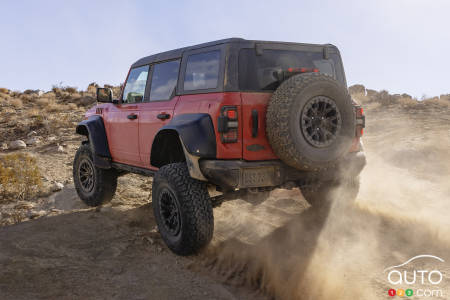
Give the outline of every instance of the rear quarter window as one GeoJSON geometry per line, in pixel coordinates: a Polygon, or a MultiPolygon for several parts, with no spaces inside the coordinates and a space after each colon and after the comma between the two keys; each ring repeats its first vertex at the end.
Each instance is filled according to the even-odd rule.
{"type": "Polygon", "coordinates": [[[333,56],[328,59],[323,59],[323,52],[285,50],[265,49],[261,55],[256,55],[255,48],[249,49],[242,49],[239,54],[239,86],[240,90],[255,91],[272,91],[276,89],[280,83],[273,74],[278,70],[284,71],[293,68],[317,69],[322,73],[327,74],[342,82],[342,76],[337,75],[341,72],[340,61],[334,61],[339,57],[333,56]]]}
{"type": "Polygon", "coordinates": [[[187,61],[187,62],[184,80],[184,91],[199,90],[214,89],[218,87],[219,76],[220,60],[220,51],[218,50],[213,51],[189,55],[187,61]]]}

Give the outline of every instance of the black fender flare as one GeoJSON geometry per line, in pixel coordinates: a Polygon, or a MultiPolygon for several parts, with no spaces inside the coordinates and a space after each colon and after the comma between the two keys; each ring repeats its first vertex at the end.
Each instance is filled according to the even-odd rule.
{"type": "Polygon", "coordinates": [[[171,149],[177,153],[178,158],[182,155],[187,164],[191,177],[207,182],[200,169],[199,164],[199,158],[216,158],[216,140],[214,128],[211,117],[207,114],[203,113],[196,113],[194,114],[185,114],[176,116],[166,125],[160,128],[153,141],[150,160],[152,165],[159,167],[168,161],[161,160],[161,153],[167,151],[167,142],[172,145],[171,149]]]}
{"type": "Polygon", "coordinates": [[[105,128],[102,117],[97,115],[94,115],[85,120],[81,121],[76,127],[76,133],[82,135],[86,136],[89,140],[92,150],[94,154],[94,164],[101,168],[111,168],[111,155],[109,149],[107,137],[105,128]]]}
{"type": "Polygon", "coordinates": [[[155,144],[159,142],[161,135],[168,130],[176,131],[187,152],[192,155],[204,158],[216,158],[216,140],[213,122],[209,114],[203,113],[194,113],[192,114],[183,114],[174,116],[173,119],[159,130],[154,139],[152,147],[152,155],[155,144]]]}

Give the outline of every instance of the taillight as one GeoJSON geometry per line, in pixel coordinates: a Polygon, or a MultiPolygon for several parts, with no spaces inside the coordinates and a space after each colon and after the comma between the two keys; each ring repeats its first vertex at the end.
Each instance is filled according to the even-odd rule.
{"type": "Polygon", "coordinates": [[[224,143],[234,143],[238,141],[238,111],[236,106],[223,106],[221,109],[220,115],[218,119],[218,132],[220,133],[221,141],[224,143]]]}
{"type": "Polygon", "coordinates": [[[363,110],[364,109],[360,106],[355,106],[356,114],[356,135],[357,137],[361,137],[363,135],[363,131],[365,127],[365,116],[363,110]]]}

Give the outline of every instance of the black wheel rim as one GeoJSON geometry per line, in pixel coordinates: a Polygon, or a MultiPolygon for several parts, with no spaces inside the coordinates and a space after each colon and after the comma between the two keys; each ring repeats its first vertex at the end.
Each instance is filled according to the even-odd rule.
{"type": "Polygon", "coordinates": [[[306,104],[302,112],[300,119],[300,126],[303,134],[306,139],[312,146],[320,148],[328,146],[336,139],[341,127],[341,116],[336,104],[335,101],[325,96],[317,96],[310,99],[306,104]]]}
{"type": "Polygon", "coordinates": [[[80,163],[79,165],[78,172],[80,184],[82,189],[86,192],[90,192],[93,190],[95,182],[94,169],[94,167],[92,161],[88,159],[83,159],[80,163]]]}
{"type": "Polygon", "coordinates": [[[180,232],[181,224],[180,214],[177,202],[175,196],[171,191],[167,189],[163,189],[159,196],[159,205],[162,222],[165,228],[172,236],[176,236],[180,232]]]}

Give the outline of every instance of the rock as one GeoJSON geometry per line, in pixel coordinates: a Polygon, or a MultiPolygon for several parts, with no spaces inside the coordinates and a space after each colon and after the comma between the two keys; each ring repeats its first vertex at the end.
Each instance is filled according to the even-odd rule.
{"type": "Polygon", "coordinates": [[[57,152],[62,153],[66,152],[65,151],[63,146],[59,145],[57,149],[57,152]]]}
{"type": "Polygon", "coordinates": [[[56,140],[57,138],[54,136],[49,136],[47,139],[48,142],[52,142],[56,140]]]}
{"type": "Polygon", "coordinates": [[[30,211],[25,215],[30,219],[33,219],[41,217],[47,214],[47,212],[43,210],[38,211],[32,210],[30,211]]]}
{"type": "Polygon", "coordinates": [[[64,187],[65,186],[61,183],[57,182],[55,182],[52,187],[52,191],[54,192],[62,190],[64,187]]]}
{"type": "Polygon", "coordinates": [[[17,150],[26,148],[26,143],[24,141],[20,140],[16,140],[11,142],[10,141],[9,148],[11,150],[17,150]]]}
{"type": "Polygon", "coordinates": [[[34,136],[30,138],[25,141],[25,142],[27,145],[32,146],[36,145],[40,143],[40,138],[36,136],[34,136]]]}
{"type": "Polygon", "coordinates": [[[6,143],[2,143],[0,147],[2,151],[3,150],[8,150],[8,145],[6,143]]]}
{"type": "Polygon", "coordinates": [[[30,137],[38,134],[37,133],[36,131],[32,131],[28,133],[27,136],[28,137],[30,137]]]}

